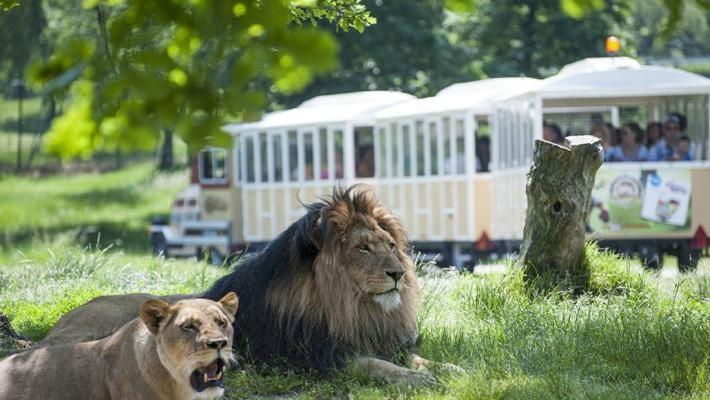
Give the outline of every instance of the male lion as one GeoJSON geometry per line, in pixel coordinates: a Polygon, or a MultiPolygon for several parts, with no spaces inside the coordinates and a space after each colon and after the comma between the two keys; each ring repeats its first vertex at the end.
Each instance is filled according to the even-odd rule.
{"type": "MultiPolygon", "coordinates": [[[[239,295],[242,307],[236,319],[234,344],[239,353],[251,362],[275,365],[284,362],[288,366],[315,370],[325,374],[349,366],[369,376],[391,382],[403,382],[411,385],[433,383],[435,378],[422,367],[433,364],[415,355],[418,334],[416,318],[419,290],[411,259],[406,253],[406,235],[398,220],[386,209],[379,205],[370,190],[335,189],[331,197],[306,206],[308,212],[274,239],[266,248],[220,279],[202,297],[217,299],[227,292],[234,291],[239,295]],[[400,367],[390,362],[401,354],[409,354],[417,370],[400,367]]],[[[40,345],[86,340],[108,333],[129,317],[131,308],[150,295],[136,295],[99,297],[64,316],[40,345]]]]}
{"type": "Polygon", "coordinates": [[[133,320],[110,336],[101,340],[67,345],[41,348],[13,355],[0,362],[0,400],[20,399],[123,399],[168,399],[175,400],[212,399],[224,393],[223,374],[224,368],[233,358],[231,349],[234,317],[238,304],[237,296],[231,291],[218,302],[202,299],[183,300],[171,306],[161,300],[151,299],[140,305],[140,318],[133,320]]]}

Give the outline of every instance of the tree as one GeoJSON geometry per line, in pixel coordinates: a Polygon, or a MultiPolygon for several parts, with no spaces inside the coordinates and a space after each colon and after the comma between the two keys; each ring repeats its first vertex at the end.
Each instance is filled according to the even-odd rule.
{"type": "Polygon", "coordinates": [[[624,0],[606,0],[604,9],[590,9],[580,21],[568,15],[561,9],[559,0],[527,0],[523,1],[503,0],[498,1],[482,0],[478,2],[478,13],[461,21],[456,36],[475,50],[473,58],[479,61],[480,67],[490,76],[516,76],[520,74],[533,77],[541,77],[555,73],[560,66],[581,58],[604,55],[604,39],[611,34],[619,36],[627,43],[632,41],[632,36],[628,29],[622,28],[629,23],[631,11],[624,0]]]}
{"type": "Polygon", "coordinates": [[[467,48],[453,45],[448,39],[445,23],[448,13],[441,1],[425,0],[413,2],[399,1],[367,0],[367,7],[379,22],[362,33],[341,31],[336,34],[336,38],[342,49],[338,57],[340,66],[331,73],[319,76],[304,92],[284,98],[277,96],[276,101],[290,107],[316,95],[365,90],[398,90],[420,96],[432,95],[445,86],[457,81],[474,79],[482,77],[466,69],[469,61],[467,48]]]}
{"type": "Polygon", "coordinates": [[[46,19],[42,9],[41,0],[26,0],[22,7],[15,7],[6,12],[0,12],[0,71],[4,70],[10,79],[24,79],[25,72],[33,56],[38,52],[42,29],[46,26],[46,19]]]}
{"type": "Polygon", "coordinates": [[[337,45],[332,36],[320,28],[295,25],[292,20],[328,20],[340,27],[361,29],[375,21],[357,0],[329,0],[289,2],[288,6],[281,0],[240,1],[230,0],[178,0],[159,2],[140,0],[125,2],[117,0],[84,0],[81,13],[95,15],[96,41],[77,35],[68,36],[47,61],[33,71],[32,78],[55,91],[71,87],[72,100],[64,114],[54,121],[47,138],[48,149],[65,157],[89,156],[94,149],[153,148],[162,128],[171,128],[193,148],[206,143],[226,143],[227,137],[219,130],[225,118],[254,119],[263,108],[266,98],[255,82],[270,81],[275,91],[289,93],[300,90],[317,74],[334,68],[337,45]]]}

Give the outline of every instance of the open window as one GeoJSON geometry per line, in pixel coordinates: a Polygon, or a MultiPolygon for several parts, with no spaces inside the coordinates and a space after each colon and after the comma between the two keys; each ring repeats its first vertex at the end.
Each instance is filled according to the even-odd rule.
{"type": "Polygon", "coordinates": [[[367,178],[374,177],[375,166],[374,137],[373,127],[355,127],[355,148],[356,152],[355,163],[355,173],[357,178],[367,178]]]}
{"type": "Polygon", "coordinates": [[[227,160],[227,149],[211,147],[200,151],[198,155],[198,159],[199,179],[201,184],[223,184],[227,182],[226,170],[227,160]]]}

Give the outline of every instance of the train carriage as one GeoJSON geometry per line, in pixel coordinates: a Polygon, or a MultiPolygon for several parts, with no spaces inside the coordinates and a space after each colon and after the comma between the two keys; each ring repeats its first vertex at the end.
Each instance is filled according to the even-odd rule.
{"type": "Polygon", "coordinates": [[[683,265],[690,265],[707,241],[703,229],[710,226],[710,167],[708,163],[710,79],[670,68],[642,66],[630,58],[586,59],[566,66],[556,75],[543,81],[526,78],[499,78],[453,85],[424,100],[398,92],[360,92],[315,97],[294,109],[267,114],[258,122],[225,126],[234,139],[232,149],[207,148],[200,152],[193,185],[178,196],[172,210],[171,224],[151,227],[155,251],[173,255],[190,255],[208,250],[219,260],[220,256],[241,248],[259,248],[304,213],[301,205],[331,191],[334,184],[365,183],[375,188],[383,203],[399,216],[418,250],[442,254],[444,262],[462,266],[483,257],[516,251],[522,236],[525,212],[525,175],[531,164],[533,141],[543,137],[543,124],[558,124],[566,134],[588,134],[596,124],[659,121],[672,111],[686,115],[695,161],[682,162],[604,163],[595,188],[595,206],[589,223],[595,237],[628,252],[638,251],[644,259],[660,261],[664,252],[679,256],[683,265]],[[685,189],[688,195],[672,200],[668,187],[685,189]]]}

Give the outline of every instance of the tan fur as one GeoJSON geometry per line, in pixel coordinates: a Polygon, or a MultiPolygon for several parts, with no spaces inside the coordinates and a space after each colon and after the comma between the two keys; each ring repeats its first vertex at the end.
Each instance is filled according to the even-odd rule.
{"type": "Polygon", "coordinates": [[[329,224],[325,227],[327,240],[320,244],[321,248],[311,270],[305,270],[283,284],[269,291],[267,300],[280,318],[287,320],[326,321],[330,336],[363,354],[390,355],[403,343],[414,343],[417,334],[416,319],[419,292],[411,258],[406,255],[406,235],[398,220],[387,210],[380,206],[370,191],[363,190],[353,194],[352,201],[338,201],[328,200],[321,219],[329,224]],[[391,288],[392,280],[384,271],[404,268],[400,292],[401,305],[388,313],[372,299],[374,294],[391,288]],[[376,255],[379,265],[366,265],[361,259],[357,249],[353,247],[356,242],[367,243],[376,255]],[[389,246],[392,242],[395,246],[394,252],[389,246]]]}
{"type": "Polygon", "coordinates": [[[180,400],[213,398],[222,394],[223,389],[213,386],[199,393],[190,385],[190,374],[198,368],[205,367],[219,358],[226,362],[231,360],[232,325],[238,302],[235,293],[229,293],[219,302],[200,299],[181,301],[172,306],[158,299],[147,300],[141,307],[141,317],[128,323],[111,336],[101,340],[69,345],[41,348],[17,354],[0,361],[0,400],[18,399],[175,399],[180,400]],[[188,322],[194,326],[195,330],[185,330],[188,322]],[[223,347],[217,351],[217,344],[223,347]]]}

